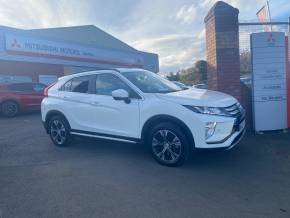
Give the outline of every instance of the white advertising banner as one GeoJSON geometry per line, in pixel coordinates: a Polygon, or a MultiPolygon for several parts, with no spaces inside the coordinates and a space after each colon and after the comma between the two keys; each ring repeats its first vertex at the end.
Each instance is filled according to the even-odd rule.
{"type": "Polygon", "coordinates": [[[286,76],[286,53],[285,34],[281,32],[264,32],[260,33],[255,33],[251,34],[252,69],[253,69],[252,76],[252,90],[253,112],[254,131],[263,131],[285,129],[287,128],[287,99],[286,76]]]}
{"type": "Polygon", "coordinates": [[[16,35],[10,34],[5,34],[5,46],[7,54],[42,58],[51,59],[61,60],[75,62],[83,62],[99,64],[110,65],[121,67],[143,67],[143,60],[142,56],[137,53],[124,52],[115,50],[104,49],[81,45],[72,43],[56,41],[30,37],[16,35]]]}

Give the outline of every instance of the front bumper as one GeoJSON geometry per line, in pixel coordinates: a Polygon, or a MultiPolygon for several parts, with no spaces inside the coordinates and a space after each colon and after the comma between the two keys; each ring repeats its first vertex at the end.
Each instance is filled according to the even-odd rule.
{"type": "Polygon", "coordinates": [[[228,148],[225,149],[228,150],[229,150],[234,147],[238,144],[239,144],[239,143],[245,134],[246,130],[244,129],[243,131],[239,133],[228,148]]]}
{"type": "Polygon", "coordinates": [[[209,116],[205,116],[201,119],[203,123],[210,122],[216,122],[216,128],[214,133],[213,136],[206,140],[202,137],[202,132],[195,134],[196,138],[198,138],[196,145],[195,143],[195,148],[207,149],[216,148],[223,148],[228,149],[232,148],[239,143],[242,138],[243,138],[245,131],[245,112],[243,109],[239,110],[235,109],[238,111],[234,116],[230,117],[209,116]]]}
{"type": "MultiPolygon", "coordinates": [[[[219,142],[211,143],[206,143],[197,147],[198,148],[208,148],[206,149],[215,148],[223,148],[230,149],[237,145],[240,142],[244,135],[246,130],[245,129],[245,125],[243,124],[243,128],[236,130],[238,129],[233,128],[233,132],[226,138],[223,140],[219,142]]],[[[244,123],[246,121],[241,121],[244,123]]]]}

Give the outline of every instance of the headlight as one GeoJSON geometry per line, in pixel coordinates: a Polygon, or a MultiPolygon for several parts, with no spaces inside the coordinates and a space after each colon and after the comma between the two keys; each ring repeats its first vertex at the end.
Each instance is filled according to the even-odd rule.
{"type": "Polygon", "coordinates": [[[224,108],[215,107],[211,107],[195,106],[191,106],[185,105],[185,107],[197,113],[211,115],[228,116],[230,115],[224,110],[224,108]]]}

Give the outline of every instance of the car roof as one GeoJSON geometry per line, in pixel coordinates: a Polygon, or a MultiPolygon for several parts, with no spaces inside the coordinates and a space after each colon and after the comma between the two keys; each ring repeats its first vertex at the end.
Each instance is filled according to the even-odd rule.
{"type": "Polygon", "coordinates": [[[3,86],[7,86],[17,84],[39,84],[46,85],[38,82],[8,82],[6,83],[1,83],[0,85],[3,86]]]}
{"type": "Polygon", "coordinates": [[[111,73],[113,72],[118,73],[127,72],[140,71],[144,71],[144,69],[138,68],[114,68],[110,69],[103,69],[91,71],[83,72],[69,75],[65,76],[59,78],[59,80],[65,79],[69,79],[81,76],[85,76],[97,74],[102,73],[111,73]]]}

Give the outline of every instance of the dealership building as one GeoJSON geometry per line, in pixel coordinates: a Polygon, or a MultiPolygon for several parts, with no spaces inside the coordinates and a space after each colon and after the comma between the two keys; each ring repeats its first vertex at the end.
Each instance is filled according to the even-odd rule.
{"type": "Polygon", "coordinates": [[[158,55],[137,50],[107,33],[92,25],[86,26],[64,27],[58,28],[38,29],[26,30],[0,26],[0,83],[9,82],[32,81],[47,84],[51,83],[61,76],[91,70],[123,67],[128,68],[143,68],[155,72],[159,72],[159,66],[158,55]]]}

